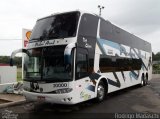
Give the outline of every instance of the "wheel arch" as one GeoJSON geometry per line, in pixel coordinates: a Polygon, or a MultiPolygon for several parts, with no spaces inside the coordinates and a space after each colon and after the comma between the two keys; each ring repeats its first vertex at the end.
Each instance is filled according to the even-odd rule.
{"type": "Polygon", "coordinates": [[[108,93],[108,82],[107,78],[102,76],[102,77],[99,78],[96,84],[96,86],[95,90],[96,88],[95,92],[95,96],[97,96],[97,91],[98,85],[100,81],[103,81],[104,85],[105,83],[106,93],[108,93]]]}

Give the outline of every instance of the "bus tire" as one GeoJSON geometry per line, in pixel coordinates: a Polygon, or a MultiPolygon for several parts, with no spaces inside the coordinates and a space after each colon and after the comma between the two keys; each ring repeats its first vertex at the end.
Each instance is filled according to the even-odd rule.
{"type": "Polygon", "coordinates": [[[141,85],[140,83],[141,87],[145,86],[145,82],[144,73],[141,78],[141,85]]]}
{"type": "Polygon", "coordinates": [[[146,86],[148,83],[148,73],[146,73],[146,86]]]}
{"type": "Polygon", "coordinates": [[[96,102],[100,102],[103,101],[106,95],[106,89],[105,85],[103,81],[100,81],[97,88],[97,93],[96,102]]]}

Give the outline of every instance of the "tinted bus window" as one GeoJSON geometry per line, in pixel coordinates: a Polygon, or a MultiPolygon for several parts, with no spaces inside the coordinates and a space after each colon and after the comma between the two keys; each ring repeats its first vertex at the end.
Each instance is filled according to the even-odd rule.
{"type": "Polygon", "coordinates": [[[76,35],[77,27],[79,19],[79,17],[80,13],[78,12],[69,12],[71,13],[60,14],[51,16],[38,20],[32,32],[31,38],[31,42],[33,40],[44,40],[44,39],[46,40],[62,38],[75,37],[76,35]]]}
{"type": "Polygon", "coordinates": [[[99,63],[100,70],[103,74],[105,72],[109,72],[124,71],[139,70],[140,70],[142,65],[142,61],[141,59],[125,58],[113,56],[112,57],[103,55],[101,55],[100,58],[100,65],[99,63]]]}
{"type": "Polygon", "coordinates": [[[88,14],[84,14],[81,19],[79,31],[79,35],[85,36],[89,36],[96,37],[97,35],[97,31],[98,21],[98,17],[97,17],[93,15],[88,14]]]}
{"type": "Polygon", "coordinates": [[[112,27],[111,23],[104,20],[101,20],[100,25],[100,34],[99,34],[101,38],[106,39],[111,35],[112,31],[112,27]]]}
{"type": "Polygon", "coordinates": [[[78,54],[77,55],[77,70],[76,68],[77,72],[76,75],[77,73],[77,79],[82,78],[88,75],[88,67],[87,63],[88,65],[87,59],[87,55],[85,54],[80,53],[78,54]]]}

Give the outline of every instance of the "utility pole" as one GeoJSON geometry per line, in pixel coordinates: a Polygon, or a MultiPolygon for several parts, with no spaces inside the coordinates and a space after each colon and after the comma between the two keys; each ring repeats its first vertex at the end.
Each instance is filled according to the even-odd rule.
{"type": "Polygon", "coordinates": [[[105,8],[104,6],[98,5],[99,11],[99,16],[101,16],[101,10],[105,8]]]}

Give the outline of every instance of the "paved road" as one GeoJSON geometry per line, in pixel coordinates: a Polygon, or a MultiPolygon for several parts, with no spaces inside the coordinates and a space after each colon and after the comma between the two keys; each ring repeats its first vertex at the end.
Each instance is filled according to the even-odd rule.
{"type": "MultiPolygon", "coordinates": [[[[51,118],[62,118],[67,117],[65,118],[78,117],[82,117],[91,118],[95,117],[96,118],[101,116],[102,117],[110,117],[114,118],[115,114],[120,113],[159,113],[160,115],[160,79],[152,79],[149,85],[144,87],[135,86],[127,89],[110,94],[107,97],[104,101],[100,103],[96,103],[93,101],[89,101],[79,104],[72,106],[58,105],[52,104],[28,103],[11,107],[0,109],[0,113],[3,114],[7,112],[7,111],[11,111],[9,113],[14,114],[11,116],[17,116],[17,119],[26,118],[26,119],[31,118],[35,119],[36,118],[42,119],[47,117],[51,118]]],[[[154,116],[155,118],[155,115],[151,115],[154,116]]],[[[157,114],[156,117],[157,119],[157,114]]]]}

